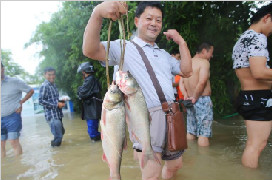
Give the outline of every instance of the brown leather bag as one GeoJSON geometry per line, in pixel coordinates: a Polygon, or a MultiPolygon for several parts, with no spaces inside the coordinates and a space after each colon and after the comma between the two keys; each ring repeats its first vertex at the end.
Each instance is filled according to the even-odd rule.
{"type": "MultiPolygon", "coordinates": [[[[187,145],[186,130],[184,121],[183,114],[180,110],[178,102],[174,102],[169,105],[168,104],[166,100],[165,96],[160,85],[151,65],[149,61],[142,48],[137,44],[133,41],[132,42],[136,47],[136,48],[139,52],[146,67],[151,79],[159,98],[160,102],[161,102],[163,111],[166,113],[167,129],[167,149],[172,152],[187,149],[187,145]]],[[[186,109],[182,106],[183,108],[183,112],[186,109]]]]}
{"type": "Polygon", "coordinates": [[[166,112],[167,130],[167,149],[172,152],[174,151],[178,151],[183,150],[188,148],[187,144],[186,131],[184,119],[183,114],[184,113],[180,111],[179,105],[177,102],[171,103],[173,104],[168,105],[168,103],[162,103],[163,111],[166,112]]]}

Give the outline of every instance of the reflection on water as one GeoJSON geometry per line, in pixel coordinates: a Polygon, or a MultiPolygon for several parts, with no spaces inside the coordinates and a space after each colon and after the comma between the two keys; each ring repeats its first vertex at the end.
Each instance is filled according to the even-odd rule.
{"type": "MultiPolygon", "coordinates": [[[[99,180],[108,179],[109,171],[106,163],[101,160],[102,154],[102,149],[101,142],[96,143],[92,143],[88,136],[86,122],[81,120],[79,116],[66,113],[63,122],[66,129],[66,133],[61,147],[52,148],[49,143],[53,137],[47,124],[42,114],[34,117],[27,117],[23,118],[23,128],[20,140],[23,148],[23,154],[18,157],[13,157],[13,152],[8,142],[7,145],[7,157],[2,160],[1,164],[2,168],[1,173],[2,180],[47,180],[51,179],[60,180],[99,180]]],[[[233,180],[241,179],[244,180],[272,180],[272,174],[271,168],[272,164],[272,138],[270,137],[268,144],[261,156],[260,161],[260,166],[257,170],[253,170],[246,168],[241,165],[240,160],[246,141],[246,130],[242,120],[232,119],[215,121],[213,125],[213,138],[211,138],[211,147],[198,147],[196,141],[189,141],[189,148],[183,156],[184,163],[182,168],[174,179],[191,180],[205,179],[214,180],[226,179],[233,180]]],[[[132,150],[130,141],[128,141],[128,150],[124,151],[121,172],[122,178],[126,179],[141,180],[141,174],[137,163],[132,159],[132,150]]]]}

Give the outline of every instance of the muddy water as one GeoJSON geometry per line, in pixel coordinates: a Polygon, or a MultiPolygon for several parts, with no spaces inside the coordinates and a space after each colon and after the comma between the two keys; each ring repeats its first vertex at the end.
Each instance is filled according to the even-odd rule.
{"type": "MultiPolygon", "coordinates": [[[[77,116],[66,112],[63,122],[66,130],[62,146],[54,148],[50,147],[50,142],[53,137],[50,132],[49,128],[44,119],[43,115],[39,115],[34,117],[23,117],[23,128],[20,140],[23,148],[23,154],[18,157],[13,157],[13,152],[9,144],[7,144],[7,157],[1,160],[1,174],[2,180],[47,180],[51,179],[58,180],[100,180],[107,179],[109,173],[107,165],[101,160],[102,152],[101,142],[96,143],[92,143],[89,138],[86,131],[86,122],[82,120],[77,116]]],[[[260,161],[260,166],[257,170],[253,170],[243,167],[240,162],[240,158],[246,142],[245,127],[242,120],[232,119],[214,121],[213,127],[213,137],[211,140],[211,146],[207,148],[199,148],[194,140],[189,142],[189,148],[183,156],[184,162],[183,168],[179,171],[175,179],[178,180],[196,180],[200,179],[219,180],[235,180],[239,179],[244,180],[272,180],[272,138],[270,137],[268,144],[261,156],[260,161]]],[[[121,170],[123,180],[141,180],[141,174],[137,163],[132,158],[132,153],[131,144],[128,140],[128,150],[123,153],[123,158],[121,170]]]]}

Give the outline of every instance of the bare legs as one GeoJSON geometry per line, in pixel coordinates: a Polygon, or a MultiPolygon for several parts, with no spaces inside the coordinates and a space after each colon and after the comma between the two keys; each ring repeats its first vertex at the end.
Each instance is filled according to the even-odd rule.
{"type": "Polygon", "coordinates": [[[198,139],[198,145],[204,147],[209,146],[209,141],[208,137],[199,136],[198,139]]]}
{"type": "Polygon", "coordinates": [[[1,156],[3,159],[6,155],[6,152],[5,147],[6,141],[1,141],[1,156]]]}
{"type": "Polygon", "coordinates": [[[246,146],[244,152],[242,156],[242,164],[247,167],[252,168],[257,168],[258,166],[258,160],[260,155],[262,151],[265,147],[271,131],[272,125],[272,121],[259,121],[245,120],[245,122],[247,129],[247,141],[246,146]]]}
{"type": "MultiPolygon", "coordinates": [[[[198,138],[198,145],[204,147],[209,146],[209,141],[208,137],[200,136],[198,138]]],[[[189,133],[187,133],[187,140],[195,140],[197,137],[196,136],[189,133]]]]}
{"type": "Polygon", "coordinates": [[[175,176],[178,170],[182,168],[182,156],[180,157],[179,158],[175,160],[171,160],[165,161],[165,165],[163,166],[162,173],[162,178],[165,179],[169,179],[175,176]]]}
{"type": "Polygon", "coordinates": [[[196,138],[196,136],[189,133],[187,133],[187,140],[195,140],[196,138]]]}
{"type": "MultiPolygon", "coordinates": [[[[161,179],[159,178],[162,172],[162,178],[165,179],[169,179],[175,176],[177,172],[181,167],[182,169],[182,155],[181,157],[175,160],[169,160],[165,161],[163,168],[162,165],[155,161],[148,161],[145,167],[143,168],[141,168],[142,174],[142,179],[145,180],[157,180],[161,179]]],[[[141,156],[141,153],[139,152],[134,151],[134,158],[139,159],[137,160],[141,159],[137,157],[141,156]]],[[[162,164],[161,156],[161,153],[156,153],[157,158],[159,159],[162,164]]]]}
{"type": "MultiPolygon", "coordinates": [[[[149,160],[144,168],[141,168],[142,175],[142,179],[145,180],[159,180],[159,179],[161,172],[161,164],[159,164],[159,163],[155,161],[151,161],[149,160]]],[[[161,153],[155,153],[160,162],[162,162],[161,157],[161,153]]],[[[142,158],[139,158],[141,156],[141,152],[135,152],[138,154],[139,163],[141,163],[140,160],[142,158]]]]}
{"type": "MultiPolygon", "coordinates": [[[[21,154],[22,154],[22,148],[19,142],[19,139],[14,139],[16,140],[9,140],[14,151],[14,154],[17,156],[21,154]]],[[[2,158],[6,156],[6,151],[5,149],[6,141],[1,141],[1,156],[2,158]]]]}

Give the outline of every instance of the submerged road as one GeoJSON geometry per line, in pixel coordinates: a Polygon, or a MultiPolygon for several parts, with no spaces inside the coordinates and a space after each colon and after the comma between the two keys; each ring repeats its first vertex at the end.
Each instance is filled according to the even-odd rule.
{"type": "MultiPolygon", "coordinates": [[[[1,180],[48,180],[52,179],[57,180],[104,180],[108,179],[109,171],[107,164],[102,161],[102,149],[101,142],[92,143],[88,136],[86,122],[81,120],[79,116],[71,113],[66,113],[63,121],[66,131],[61,147],[51,147],[50,142],[53,137],[43,115],[39,115],[23,117],[23,128],[20,139],[23,149],[23,153],[20,157],[15,157],[9,143],[7,143],[7,157],[1,160],[1,180]]],[[[243,120],[233,119],[227,119],[214,121],[213,126],[213,136],[210,141],[211,147],[198,147],[196,141],[189,141],[189,149],[183,154],[183,167],[174,179],[177,180],[227,180],[272,180],[272,139],[271,135],[268,144],[261,156],[258,169],[254,170],[246,168],[241,165],[240,160],[246,141],[246,131],[243,120]]],[[[128,138],[128,150],[124,151],[121,169],[122,180],[141,180],[141,174],[138,163],[133,160],[133,153],[131,143],[128,138]]]]}

